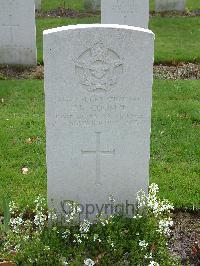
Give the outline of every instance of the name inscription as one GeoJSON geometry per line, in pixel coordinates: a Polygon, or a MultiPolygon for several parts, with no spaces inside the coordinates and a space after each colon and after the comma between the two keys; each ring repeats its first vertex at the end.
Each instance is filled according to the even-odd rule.
{"type": "Polygon", "coordinates": [[[76,127],[99,126],[105,126],[124,124],[136,124],[146,119],[143,114],[137,111],[142,109],[139,107],[143,105],[144,99],[135,97],[126,97],[112,96],[108,97],[104,96],[92,96],[90,97],[73,97],[65,97],[58,99],[59,110],[55,111],[55,119],[56,123],[61,123],[68,126],[76,127]]]}

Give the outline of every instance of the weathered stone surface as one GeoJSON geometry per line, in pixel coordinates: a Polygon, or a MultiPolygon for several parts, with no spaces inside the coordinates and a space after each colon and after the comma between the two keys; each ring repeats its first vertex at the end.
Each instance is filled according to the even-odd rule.
{"type": "Polygon", "coordinates": [[[185,0],[155,0],[155,10],[156,12],[173,11],[178,11],[182,12],[185,11],[185,0]]]}
{"type": "Polygon", "coordinates": [[[149,16],[149,0],[102,0],[101,5],[101,23],[104,24],[115,24],[128,25],[137,27],[148,28],[149,16]]]}
{"type": "Polygon", "coordinates": [[[153,65],[154,36],[151,31],[128,26],[112,25],[79,25],[64,27],[44,31],[44,55],[45,77],[46,113],[48,186],[48,194],[49,204],[52,208],[51,199],[55,200],[53,205],[61,212],[61,203],[67,200],[73,200],[84,205],[84,214],[90,212],[92,216],[101,209],[105,212],[104,204],[110,195],[114,195],[117,202],[133,202],[137,191],[142,188],[147,191],[149,175],[151,104],[151,96],[153,65]]]}
{"type": "Polygon", "coordinates": [[[94,11],[92,12],[100,11],[101,9],[101,0],[84,0],[84,7],[86,11],[94,11]]]}
{"type": "Polygon", "coordinates": [[[40,10],[41,8],[41,0],[35,0],[35,8],[36,10],[40,10]]]}
{"type": "Polygon", "coordinates": [[[36,42],[35,19],[34,0],[1,0],[0,17],[0,64],[8,64],[31,65],[36,65],[37,61],[36,42]]]}

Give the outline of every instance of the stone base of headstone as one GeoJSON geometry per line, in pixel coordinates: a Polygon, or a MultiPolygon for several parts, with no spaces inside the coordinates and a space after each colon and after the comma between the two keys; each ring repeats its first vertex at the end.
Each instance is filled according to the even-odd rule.
{"type": "Polygon", "coordinates": [[[84,7],[86,11],[96,12],[101,10],[101,0],[84,0],[84,7]]]}
{"type": "Polygon", "coordinates": [[[184,12],[185,10],[185,0],[155,0],[155,11],[158,12],[167,12],[171,11],[184,12]]]}

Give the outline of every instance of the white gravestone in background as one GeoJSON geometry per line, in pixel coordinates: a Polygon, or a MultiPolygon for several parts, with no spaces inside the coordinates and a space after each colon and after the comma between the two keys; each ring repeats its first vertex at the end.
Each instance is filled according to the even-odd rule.
{"type": "Polygon", "coordinates": [[[177,11],[184,12],[185,10],[185,0],[155,0],[155,10],[156,12],[173,11],[177,11]]]}
{"type": "Polygon", "coordinates": [[[47,154],[48,182],[48,197],[50,207],[52,198],[57,209],[61,211],[60,203],[66,200],[71,200],[81,203],[84,207],[84,214],[90,204],[90,214],[93,215],[101,209],[110,195],[114,195],[117,202],[124,203],[128,201],[133,203],[136,193],[140,189],[147,191],[149,175],[150,139],[151,115],[152,73],[153,65],[154,35],[151,31],[128,26],[112,25],[101,25],[82,25],[63,27],[44,31],[44,55],[45,77],[46,114],[47,154]]]}
{"type": "Polygon", "coordinates": [[[104,24],[115,24],[128,25],[137,27],[148,28],[149,18],[149,0],[101,0],[101,23],[104,24]]]}
{"type": "Polygon", "coordinates": [[[31,65],[36,65],[37,61],[36,42],[35,17],[34,0],[1,0],[0,3],[1,6],[0,11],[0,64],[8,64],[31,65]]]}
{"type": "Polygon", "coordinates": [[[41,0],[35,0],[35,8],[36,10],[40,10],[41,8],[41,0]]]}
{"type": "Polygon", "coordinates": [[[94,11],[92,12],[100,11],[101,9],[101,0],[84,0],[84,7],[86,11],[94,11]]]}

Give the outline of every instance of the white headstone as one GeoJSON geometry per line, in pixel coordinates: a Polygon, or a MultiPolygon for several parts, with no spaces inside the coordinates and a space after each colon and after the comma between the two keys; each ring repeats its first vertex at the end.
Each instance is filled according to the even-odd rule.
{"type": "Polygon", "coordinates": [[[84,7],[86,11],[94,11],[92,12],[100,11],[101,9],[101,0],[84,0],[84,7]]]}
{"type": "Polygon", "coordinates": [[[84,214],[89,212],[93,215],[98,212],[111,194],[113,194],[117,202],[124,203],[128,201],[132,203],[137,191],[142,188],[146,191],[148,186],[149,172],[150,143],[152,78],[154,42],[154,35],[151,31],[128,26],[112,25],[82,25],[63,27],[44,31],[44,55],[45,77],[46,113],[48,188],[49,206],[53,198],[55,207],[60,210],[60,202],[71,200],[81,203],[84,207],[84,214]],[[90,205],[90,211],[86,210],[90,205]]]}
{"type": "Polygon", "coordinates": [[[0,64],[9,64],[30,65],[34,65],[37,63],[36,40],[35,19],[34,0],[1,0],[0,3],[0,64]]]}
{"type": "Polygon", "coordinates": [[[101,0],[101,23],[104,24],[115,24],[128,25],[137,27],[148,28],[149,18],[149,0],[101,0]]]}
{"type": "Polygon", "coordinates": [[[173,11],[177,11],[184,12],[185,10],[185,0],[155,0],[155,10],[156,12],[173,11]]]}
{"type": "Polygon", "coordinates": [[[35,8],[36,10],[40,10],[41,8],[41,0],[35,0],[35,8]]]}

